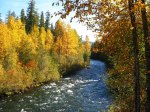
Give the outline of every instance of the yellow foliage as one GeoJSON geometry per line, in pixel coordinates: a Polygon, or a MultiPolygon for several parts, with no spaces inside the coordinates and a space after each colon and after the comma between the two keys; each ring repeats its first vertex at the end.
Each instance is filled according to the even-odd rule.
{"type": "Polygon", "coordinates": [[[0,33],[0,60],[5,56],[8,50],[11,46],[10,33],[7,27],[4,23],[1,23],[0,26],[0,30],[1,28],[0,33]]]}
{"type": "Polygon", "coordinates": [[[91,49],[90,40],[89,42],[89,37],[87,35],[84,43],[84,46],[85,52],[90,53],[91,49]]]}
{"type": "MultiPolygon", "coordinates": [[[[62,74],[62,72],[59,67],[56,63],[60,62],[62,68],[65,68],[65,70],[70,67],[74,65],[80,65],[80,67],[83,63],[83,60],[84,46],[77,33],[74,29],[72,29],[70,25],[66,25],[61,21],[60,20],[56,23],[56,27],[54,33],[54,37],[50,29],[49,28],[46,32],[44,27],[40,28],[40,30],[38,26],[34,26],[31,33],[27,35],[25,28],[25,24],[22,24],[20,19],[16,20],[13,16],[9,16],[7,24],[3,23],[0,23],[0,79],[0,93],[12,94],[12,92],[24,91],[27,87],[31,87],[43,82],[50,81],[50,80],[55,81],[60,80],[60,75],[59,70],[62,74]],[[57,57],[57,61],[53,61],[51,54],[57,54],[55,58],[57,57]]],[[[87,46],[85,43],[85,49],[89,50],[89,45],[87,42],[87,46]]],[[[73,70],[76,67],[74,66],[73,70]]]]}
{"type": "Polygon", "coordinates": [[[40,46],[45,49],[45,44],[46,36],[46,32],[44,27],[43,27],[41,28],[40,29],[39,42],[40,46]]]}
{"type": "Polygon", "coordinates": [[[51,30],[48,29],[46,33],[45,45],[45,49],[48,51],[52,49],[53,43],[54,42],[53,35],[51,31],[51,30]]]}
{"type": "Polygon", "coordinates": [[[28,35],[31,39],[32,38],[34,45],[35,48],[38,48],[39,46],[39,30],[38,26],[34,26],[31,33],[28,35]]]}
{"type": "Polygon", "coordinates": [[[13,46],[14,47],[19,47],[19,44],[21,40],[20,34],[21,36],[21,32],[19,31],[21,26],[22,26],[22,23],[20,22],[18,21],[20,20],[16,21],[13,16],[11,16],[8,18],[8,22],[7,25],[10,32],[10,39],[11,43],[13,46]]]}

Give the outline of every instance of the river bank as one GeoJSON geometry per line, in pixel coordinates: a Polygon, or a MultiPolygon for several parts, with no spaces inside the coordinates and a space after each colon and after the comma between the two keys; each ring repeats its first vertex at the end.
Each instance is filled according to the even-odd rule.
{"type": "Polygon", "coordinates": [[[48,110],[55,111],[66,111],[70,112],[83,111],[89,112],[90,111],[96,112],[104,110],[106,111],[111,103],[112,99],[111,100],[111,95],[108,91],[105,82],[106,77],[105,72],[105,64],[99,61],[92,60],[90,66],[90,68],[86,68],[79,71],[74,75],[71,75],[71,77],[63,78],[60,81],[51,83],[46,83],[48,84],[33,89],[27,92],[8,97],[4,99],[1,100],[0,105],[0,111],[7,112],[13,112],[11,111],[20,112],[21,110],[25,111],[34,112],[34,111],[39,112],[47,112],[48,110]]]}
{"type": "Polygon", "coordinates": [[[58,81],[62,79],[60,78],[65,78],[70,76],[74,74],[78,71],[83,69],[84,68],[86,67],[80,65],[76,64],[77,65],[73,65],[68,68],[66,69],[68,70],[64,70],[64,66],[61,70],[63,71],[59,71],[55,77],[56,78],[54,78],[47,80],[46,80],[42,82],[33,82],[33,84],[28,85],[30,86],[25,87],[22,89],[18,89],[17,91],[13,90],[8,91],[6,92],[0,93],[0,98],[3,98],[11,96],[11,95],[22,94],[26,92],[31,91],[31,90],[40,86],[44,86],[43,85],[55,82],[59,82],[58,81]]]}

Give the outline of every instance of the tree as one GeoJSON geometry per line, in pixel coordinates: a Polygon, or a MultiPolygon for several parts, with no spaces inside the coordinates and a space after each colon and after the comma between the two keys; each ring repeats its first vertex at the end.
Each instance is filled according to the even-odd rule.
{"type": "Polygon", "coordinates": [[[1,28],[0,33],[0,46],[1,44],[0,49],[0,62],[1,64],[5,56],[8,51],[8,50],[11,46],[10,41],[10,33],[6,24],[2,23],[0,23],[0,30],[1,28]]]}
{"type": "Polygon", "coordinates": [[[45,48],[49,53],[50,51],[51,50],[53,45],[54,39],[53,35],[50,29],[47,29],[46,36],[45,44],[45,48]]]}
{"type": "Polygon", "coordinates": [[[34,26],[38,26],[38,14],[35,8],[35,2],[36,1],[32,0],[29,2],[29,5],[27,11],[26,25],[26,31],[27,33],[31,33],[33,29],[34,26]]]}
{"type": "Polygon", "coordinates": [[[18,33],[18,29],[21,29],[19,28],[20,24],[18,21],[20,20],[14,20],[16,19],[12,16],[11,15],[8,19],[7,25],[9,30],[11,33],[10,34],[11,38],[10,39],[13,46],[15,48],[19,47],[19,44],[21,40],[20,34],[18,33]]]}
{"type": "Polygon", "coordinates": [[[45,44],[46,36],[46,32],[43,26],[42,28],[41,26],[40,31],[39,40],[39,44],[41,48],[45,49],[45,44]]]}
{"type": "Polygon", "coordinates": [[[87,35],[84,43],[83,42],[84,48],[84,61],[88,63],[89,63],[90,60],[89,59],[90,55],[91,47],[90,43],[89,38],[87,35]]]}
{"type": "Polygon", "coordinates": [[[56,38],[60,36],[63,36],[65,32],[64,33],[65,29],[65,24],[59,19],[56,23],[57,24],[55,24],[54,35],[56,38]]]}
{"type": "Polygon", "coordinates": [[[40,20],[40,26],[39,24],[40,28],[45,26],[44,23],[44,14],[42,10],[40,20]]]}
{"type": "MultiPolygon", "coordinates": [[[[134,63],[135,85],[135,111],[140,111],[140,87],[139,78],[140,74],[139,68],[138,45],[136,28],[135,21],[135,17],[133,7],[134,7],[133,2],[133,0],[130,0],[128,1],[129,5],[129,13],[127,12],[126,7],[124,7],[127,2],[123,0],[113,0],[113,2],[106,0],[98,1],[100,0],[89,0],[85,1],[73,0],[64,0],[66,1],[58,0],[62,2],[63,6],[64,6],[62,11],[61,12],[61,17],[64,18],[68,15],[69,15],[71,11],[75,11],[75,16],[74,14],[73,18],[79,18],[81,22],[86,22],[88,26],[92,28],[100,34],[101,29],[102,31],[109,34],[109,35],[112,33],[110,28],[106,28],[109,29],[107,32],[105,32],[104,26],[102,26],[105,22],[106,26],[108,23],[110,27],[110,22],[114,21],[118,22],[116,21],[123,18],[121,16],[117,16],[117,14],[120,14],[126,10],[125,13],[130,15],[131,19],[132,29],[133,27],[132,34],[133,41],[134,57],[134,63]],[[87,15],[91,15],[92,16],[87,16],[87,15]]],[[[115,23],[114,25],[116,26],[115,23]]]]}
{"type": "MultiPolygon", "coordinates": [[[[147,88],[147,101],[146,108],[146,112],[149,112],[150,110],[150,46],[149,39],[150,41],[149,36],[148,22],[146,12],[146,8],[144,7],[142,7],[141,14],[142,12],[142,17],[143,29],[144,35],[145,49],[146,64],[146,77],[147,81],[146,79],[147,84],[146,82],[147,86],[146,84],[147,88]]],[[[145,0],[141,0],[141,3],[145,5],[145,0]]]]}
{"type": "Polygon", "coordinates": [[[62,46],[63,42],[62,44],[63,40],[62,42],[63,37],[65,37],[66,33],[65,24],[60,20],[58,20],[55,25],[54,33],[55,39],[54,37],[55,47],[55,52],[57,52],[57,53],[61,58],[62,53],[62,49],[63,45],[62,46]]]}
{"type": "Polygon", "coordinates": [[[39,47],[39,39],[40,41],[39,37],[40,33],[39,31],[39,27],[38,26],[34,26],[31,33],[30,32],[29,37],[31,37],[34,43],[35,50],[36,49],[40,48],[39,47]]]}
{"type": "Polygon", "coordinates": [[[132,29],[133,46],[134,56],[134,68],[135,84],[135,110],[136,112],[140,112],[140,77],[139,62],[139,56],[138,58],[139,54],[138,42],[137,38],[138,39],[136,24],[136,19],[133,11],[132,10],[134,5],[133,4],[133,0],[129,0],[128,3],[129,3],[129,7],[131,22],[133,28],[132,29]]]}
{"type": "Polygon", "coordinates": [[[8,21],[9,17],[11,16],[15,17],[13,18],[16,19],[16,15],[14,11],[13,12],[9,10],[7,14],[6,20],[8,21]]]}
{"type": "Polygon", "coordinates": [[[46,14],[45,27],[46,32],[49,28],[50,22],[50,12],[48,11],[47,10],[46,14]]]}
{"type": "Polygon", "coordinates": [[[66,56],[73,55],[71,56],[76,56],[78,53],[77,49],[80,48],[78,47],[79,45],[78,41],[79,43],[78,39],[79,39],[77,34],[76,36],[76,31],[74,29],[73,30],[69,24],[66,26],[67,30],[67,35],[64,40],[63,43],[66,48],[65,47],[66,52],[66,56]]]}
{"type": "Polygon", "coordinates": [[[20,17],[21,21],[21,22],[25,24],[26,20],[25,12],[23,8],[21,11],[20,17]]]}
{"type": "Polygon", "coordinates": [[[2,23],[1,12],[0,14],[0,23],[2,23]]]}

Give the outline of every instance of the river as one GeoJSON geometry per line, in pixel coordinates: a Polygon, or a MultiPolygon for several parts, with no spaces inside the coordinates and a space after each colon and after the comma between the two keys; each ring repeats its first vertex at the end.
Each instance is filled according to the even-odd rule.
{"type": "Polygon", "coordinates": [[[79,71],[74,75],[70,77],[66,78],[62,78],[61,81],[50,83],[33,89],[27,92],[11,96],[0,100],[0,112],[102,112],[107,112],[108,106],[111,104],[112,100],[111,96],[107,89],[105,82],[106,76],[105,64],[99,61],[93,60],[91,60],[90,67],[79,71]]]}

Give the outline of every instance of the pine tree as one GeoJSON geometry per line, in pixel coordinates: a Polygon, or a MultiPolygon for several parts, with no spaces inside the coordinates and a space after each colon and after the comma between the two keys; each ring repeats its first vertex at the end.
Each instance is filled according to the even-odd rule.
{"type": "Polygon", "coordinates": [[[53,24],[51,22],[50,27],[50,29],[52,33],[53,35],[54,33],[54,29],[55,29],[53,24]]]}
{"type": "Polygon", "coordinates": [[[13,12],[15,11],[11,12],[11,16],[13,16],[16,20],[17,17],[15,12],[13,12]]]}
{"type": "Polygon", "coordinates": [[[38,26],[38,14],[35,8],[35,2],[36,1],[32,0],[29,2],[28,10],[27,8],[27,13],[26,26],[26,31],[27,33],[31,33],[34,26],[38,26]]]}
{"type": "Polygon", "coordinates": [[[8,17],[13,16],[15,19],[16,17],[16,15],[14,11],[13,12],[9,11],[8,12],[8,16],[7,14],[8,17]]]}
{"type": "Polygon", "coordinates": [[[45,25],[46,32],[49,28],[50,22],[50,12],[46,12],[46,16],[45,25]]]}
{"type": "Polygon", "coordinates": [[[16,19],[16,15],[14,11],[13,12],[9,10],[7,14],[6,18],[7,22],[9,18],[11,16],[15,17],[13,18],[16,19]]]}
{"type": "Polygon", "coordinates": [[[2,23],[1,12],[0,14],[0,23],[2,23]]]}
{"type": "Polygon", "coordinates": [[[25,24],[26,19],[25,14],[25,12],[23,8],[21,11],[20,19],[21,17],[21,22],[25,24]]]}
{"type": "Polygon", "coordinates": [[[40,28],[45,26],[44,23],[44,14],[42,10],[40,20],[40,26],[39,24],[40,28]]]}

